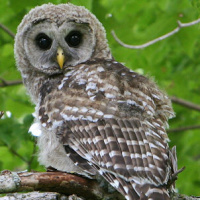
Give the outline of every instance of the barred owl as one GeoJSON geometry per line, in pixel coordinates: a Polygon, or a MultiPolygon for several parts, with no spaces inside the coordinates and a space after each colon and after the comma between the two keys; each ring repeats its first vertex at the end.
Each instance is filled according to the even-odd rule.
{"type": "Polygon", "coordinates": [[[18,28],[15,41],[15,56],[17,65],[22,75],[23,81],[32,100],[35,105],[36,119],[42,133],[38,140],[40,163],[46,167],[50,166],[62,171],[71,172],[71,171],[92,176],[99,174],[129,200],[149,199],[154,200],[170,199],[168,191],[166,186],[173,172],[173,160],[168,145],[169,140],[165,129],[168,124],[168,119],[174,115],[169,98],[159,89],[153,81],[127,68],[120,63],[114,60],[109,49],[104,28],[94,15],[84,8],[70,4],[55,5],[51,4],[45,4],[31,10],[23,19],[18,28]]]}

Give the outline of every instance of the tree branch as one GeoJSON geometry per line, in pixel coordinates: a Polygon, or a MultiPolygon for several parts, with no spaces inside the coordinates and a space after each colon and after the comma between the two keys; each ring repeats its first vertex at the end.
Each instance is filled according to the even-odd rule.
{"type": "Polygon", "coordinates": [[[185,107],[198,111],[200,111],[200,106],[198,105],[185,100],[172,96],[173,97],[170,97],[173,103],[179,104],[185,107]]]}
{"type": "Polygon", "coordinates": [[[116,200],[125,200],[123,196],[116,191],[111,194],[101,188],[96,180],[89,179],[78,176],[79,175],[68,174],[64,172],[42,172],[44,173],[38,172],[21,172],[17,173],[15,172],[11,172],[6,170],[1,173],[0,178],[0,193],[7,193],[29,191],[57,192],[62,194],[69,195],[75,194],[84,198],[88,200],[100,200],[104,198],[112,196],[116,200]]]}
{"type": "Polygon", "coordinates": [[[200,129],[200,125],[192,125],[194,126],[190,126],[177,128],[167,130],[168,133],[177,132],[181,132],[189,130],[200,129]]]}
{"type": "Polygon", "coordinates": [[[13,38],[15,38],[15,34],[9,29],[4,25],[0,23],[0,28],[6,32],[7,34],[8,32],[8,36],[9,35],[13,38]]]}
{"type": "Polygon", "coordinates": [[[22,80],[21,80],[7,81],[2,78],[0,78],[0,79],[2,83],[0,83],[0,87],[4,87],[16,85],[22,84],[22,80]]]}
{"type": "MultiPolygon", "coordinates": [[[[68,195],[73,195],[66,198],[62,197],[67,200],[73,199],[80,200],[86,199],[89,200],[100,200],[104,199],[121,200],[125,200],[123,196],[116,191],[111,193],[100,187],[98,182],[95,180],[84,178],[77,175],[65,173],[66,172],[43,172],[45,173],[37,172],[23,172],[15,173],[17,172],[12,172],[5,170],[0,175],[0,194],[4,194],[9,193],[6,197],[11,195],[13,200],[24,199],[28,200],[35,199],[32,195],[37,195],[44,194],[37,199],[41,199],[45,200],[52,199],[61,199],[59,194],[68,195]],[[59,198],[46,198],[48,197],[43,195],[54,195],[59,198]],[[14,192],[23,192],[31,191],[32,192],[24,194],[22,193],[18,194],[14,192]],[[32,191],[41,191],[46,193],[41,193],[33,192],[32,191]],[[81,196],[83,198],[78,198],[77,196],[81,196]],[[24,195],[23,198],[19,195],[24,195]],[[13,192],[15,194],[9,194],[13,192]]],[[[172,200],[200,200],[200,197],[189,197],[185,195],[181,195],[176,193],[171,193],[170,195],[172,200]]],[[[10,198],[1,197],[0,200],[7,200],[10,198]]]]}
{"type": "Polygon", "coordinates": [[[193,196],[188,196],[175,193],[173,194],[171,199],[174,200],[200,200],[200,196],[197,197],[193,196]]]}
{"type": "Polygon", "coordinates": [[[111,31],[111,33],[116,41],[122,46],[126,48],[135,49],[142,49],[154,44],[171,36],[175,34],[180,31],[180,29],[187,27],[192,26],[198,23],[200,23],[200,18],[196,20],[188,23],[182,23],[179,21],[177,21],[178,25],[175,29],[170,32],[159,37],[153,40],[147,42],[141,45],[132,45],[126,44],[119,39],[116,34],[114,30],[111,31]]]}
{"type": "Polygon", "coordinates": [[[66,195],[62,195],[58,193],[54,192],[30,192],[28,193],[11,193],[6,196],[2,197],[0,197],[0,200],[36,200],[34,199],[41,200],[84,200],[81,198],[79,198],[74,195],[72,195],[68,197],[66,195]]]}

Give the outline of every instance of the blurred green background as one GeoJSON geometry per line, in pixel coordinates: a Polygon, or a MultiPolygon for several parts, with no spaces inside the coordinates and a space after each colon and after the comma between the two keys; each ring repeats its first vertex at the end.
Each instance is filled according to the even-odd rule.
{"type": "MultiPolygon", "coordinates": [[[[135,50],[127,49],[121,46],[116,42],[111,34],[112,28],[121,40],[129,44],[141,44],[160,36],[174,29],[177,25],[177,21],[185,22],[189,22],[199,18],[200,6],[200,0],[164,0],[154,1],[144,0],[140,1],[136,0],[72,0],[69,2],[79,5],[83,5],[96,15],[106,28],[109,43],[112,53],[116,60],[122,62],[128,67],[143,74],[153,77],[159,86],[166,91],[169,95],[178,97],[200,105],[200,24],[194,26],[181,29],[181,31],[169,38],[144,49],[135,50]]],[[[35,143],[35,138],[27,132],[33,120],[32,114],[34,111],[34,107],[30,102],[23,85],[18,85],[5,87],[5,81],[10,81],[21,80],[20,74],[16,69],[13,50],[14,39],[8,34],[0,28],[0,111],[8,111],[0,121],[0,171],[5,169],[14,170],[37,170],[41,171],[45,169],[37,163],[37,151],[35,143]]],[[[184,193],[188,195],[200,195],[200,129],[168,133],[171,140],[170,146],[177,145],[178,162],[179,168],[185,166],[187,167],[179,176],[177,183],[177,188],[180,193],[184,193]]],[[[67,2],[60,0],[54,0],[48,1],[36,0],[0,0],[0,24],[4,25],[14,33],[23,16],[32,8],[38,5],[49,2],[57,4],[67,2]]],[[[170,120],[170,128],[175,128],[196,125],[200,124],[200,113],[176,104],[172,104],[177,115],[175,119],[170,120]]]]}

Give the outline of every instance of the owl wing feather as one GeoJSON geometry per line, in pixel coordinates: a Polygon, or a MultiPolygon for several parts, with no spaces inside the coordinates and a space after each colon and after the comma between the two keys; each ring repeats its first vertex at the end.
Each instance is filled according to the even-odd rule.
{"type": "Polygon", "coordinates": [[[100,120],[96,122],[85,121],[84,124],[87,123],[85,130],[83,132],[82,119],[70,121],[69,125],[73,132],[69,137],[69,139],[66,144],[75,151],[80,157],[85,159],[85,163],[75,159],[74,154],[69,154],[70,158],[76,162],[81,168],[85,169],[86,163],[90,166],[92,165],[96,170],[116,188],[121,191],[124,185],[127,185],[127,191],[123,195],[130,195],[131,189],[134,187],[136,191],[134,198],[140,196],[140,189],[137,190],[136,184],[146,185],[147,184],[159,186],[165,184],[168,179],[169,165],[167,145],[159,137],[149,134],[154,130],[146,130],[145,126],[137,119],[133,119],[129,120],[125,119],[116,119],[100,120]],[[121,182],[125,182],[126,184],[122,184],[121,182]]]}
{"type": "Polygon", "coordinates": [[[170,199],[164,187],[168,180],[170,172],[168,138],[165,129],[167,123],[167,119],[173,115],[173,111],[169,100],[156,86],[153,82],[142,76],[128,69],[122,65],[114,61],[95,61],[74,67],[70,72],[66,74],[59,86],[45,98],[40,109],[49,114],[42,123],[45,123],[48,128],[48,120],[55,123],[51,124],[64,146],[68,155],[77,165],[90,173],[94,174],[95,170],[128,199],[147,199],[158,195],[160,199],[170,199]],[[61,100],[60,104],[51,99],[56,99],[57,95],[61,100]],[[59,111],[57,115],[51,110],[56,107],[59,111]],[[63,123],[57,123],[58,118],[63,123]]]}

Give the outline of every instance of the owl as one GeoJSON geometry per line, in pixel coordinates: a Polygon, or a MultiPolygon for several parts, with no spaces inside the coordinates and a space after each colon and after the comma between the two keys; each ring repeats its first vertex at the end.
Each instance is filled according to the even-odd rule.
{"type": "Polygon", "coordinates": [[[129,69],[114,59],[111,54],[106,37],[105,29],[95,16],[83,7],[68,3],[59,5],[47,4],[32,9],[23,19],[18,28],[15,40],[15,55],[17,66],[21,73],[24,84],[35,106],[36,120],[42,133],[38,139],[39,153],[39,162],[46,167],[50,166],[58,170],[93,176],[100,175],[128,200],[166,200],[170,199],[167,185],[174,171],[175,160],[168,146],[169,140],[165,130],[168,125],[168,119],[174,116],[170,100],[156,85],[152,80],[129,69]]]}

